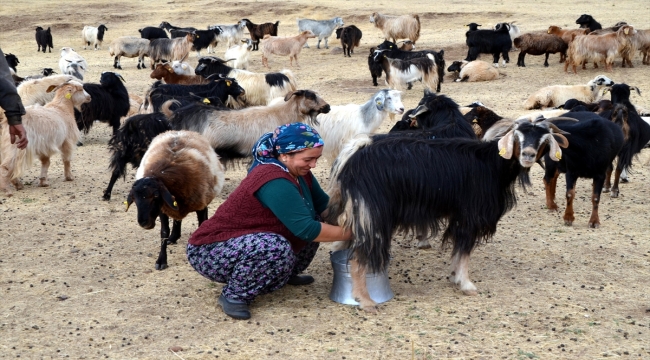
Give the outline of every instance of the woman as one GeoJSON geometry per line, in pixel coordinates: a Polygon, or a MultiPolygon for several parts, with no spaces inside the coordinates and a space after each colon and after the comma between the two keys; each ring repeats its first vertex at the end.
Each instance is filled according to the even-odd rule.
{"type": "Polygon", "coordinates": [[[279,126],[274,132],[263,135],[253,147],[254,161],[246,177],[237,188],[217,210],[213,217],[205,221],[190,237],[187,252],[189,262],[200,274],[214,281],[226,284],[218,301],[226,314],[236,319],[249,319],[251,315],[248,306],[256,296],[277,290],[285,285],[304,285],[314,282],[313,276],[299,274],[308,267],[318,249],[319,243],[347,240],[351,239],[351,232],[338,227],[320,222],[320,215],[326,208],[329,198],[321,188],[311,172],[323,151],[323,140],[317,132],[306,124],[296,123],[279,126]]]}

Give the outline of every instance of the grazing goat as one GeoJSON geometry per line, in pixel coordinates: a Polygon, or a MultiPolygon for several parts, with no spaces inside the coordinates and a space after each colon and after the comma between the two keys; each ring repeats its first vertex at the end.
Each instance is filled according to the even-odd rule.
{"type": "MultiPolygon", "coordinates": [[[[236,24],[232,25],[212,25],[208,26],[209,30],[219,27],[221,30],[217,37],[217,43],[222,41],[226,42],[226,48],[229,48],[242,40],[244,33],[244,28],[246,28],[246,20],[239,20],[236,24]]],[[[208,53],[215,53],[215,46],[208,48],[208,53]]]]}
{"type": "Polygon", "coordinates": [[[568,44],[558,36],[545,33],[527,33],[515,38],[513,42],[515,47],[519,48],[520,52],[518,56],[517,66],[525,67],[525,54],[536,55],[545,55],[544,67],[549,67],[548,59],[549,55],[559,52],[561,60],[566,58],[566,53],[568,48],[568,44]]]}
{"type": "Polygon", "coordinates": [[[380,63],[382,68],[386,75],[385,80],[387,85],[394,89],[400,90],[406,85],[415,81],[421,81],[430,91],[440,91],[440,84],[438,70],[434,55],[430,53],[423,57],[414,58],[409,60],[392,59],[383,54],[384,50],[375,50],[374,61],[380,63]]]}
{"type": "Polygon", "coordinates": [[[137,69],[145,69],[146,67],[144,63],[144,57],[149,55],[148,54],[150,43],[149,39],[126,36],[124,37],[119,37],[112,42],[109,47],[109,52],[110,56],[114,56],[114,62],[113,67],[117,69],[122,69],[120,62],[122,56],[130,58],[138,57],[137,69]]]}
{"type": "Polygon", "coordinates": [[[588,28],[589,32],[597,30],[602,29],[602,28],[601,24],[594,19],[591,15],[583,14],[576,20],[576,22],[575,23],[580,25],[580,28],[588,28]]]}
{"type": "Polygon", "coordinates": [[[282,97],[291,92],[297,90],[295,78],[292,72],[286,69],[276,73],[255,73],[244,70],[234,69],[226,65],[224,60],[214,57],[201,57],[195,73],[207,77],[213,74],[218,74],[236,79],[240,85],[246,91],[245,106],[252,106],[267,105],[273,98],[282,97]]]}
{"type": "Polygon", "coordinates": [[[104,36],[104,32],[108,30],[105,25],[102,24],[98,27],[88,26],[84,26],[82,31],[82,35],[83,49],[85,50],[87,46],[93,46],[94,50],[101,49],[101,45],[103,41],[104,36]]]}
{"type": "Polygon", "coordinates": [[[232,161],[238,158],[246,158],[251,156],[251,148],[260,136],[283,124],[307,121],[313,124],[317,124],[317,114],[330,112],[330,106],[314,92],[307,90],[297,90],[286,95],[283,102],[270,105],[245,108],[240,110],[222,111],[196,106],[194,112],[187,108],[185,113],[166,114],[175,130],[188,130],[195,131],[206,136],[217,153],[224,162],[232,161]]]}
{"type": "Polygon", "coordinates": [[[248,68],[250,55],[253,45],[252,40],[248,39],[241,39],[242,44],[233,46],[228,48],[225,53],[225,58],[228,59],[228,64],[236,69],[241,69],[245,70],[248,68]]]}
{"type": "Polygon", "coordinates": [[[81,105],[80,111],[75,111],[75,118],[79,129],[87,134],[95,121],[107,122],[112,128],[114,136],[120,126],[120,119],[128,114],[130,107],[130,101],[127,89],[123,84],[124,80],[121,75],[113,72],[103,72],[100,79],[100,84],[85,83],[83,86],[85,91],[91,95],[92,99],[89,103],[81,105]]]}
{"type": "Polygon", "coordinates": [[[154,70],[156,63],[160,61],[167,61],[182,60],[187,57],[193,45],[196,35],[189,33],[181,38],[165,39],[163,38],[151,40],[149,48],[148,55],[150,58],[151,70],[154,70]]]}
{"type": "MultiPolygon", "coordinates": [[[[55,91],[54,99],[44,106],[29,106],[25,108],[26,114],[21,117],[27,135],[28,143],[26,149],[20,150],[11,142],[8,130],[2,133],[0,141],[0,152],[2,156],[0,167],[0,189],[11,197],[10,182],[14,185],[17,190],[21,190],[23,185],[19,178],[31,165],[34,158],[39,158],[41,162],[41,170],[39,178],[39,186],[48,187],[47,175],[50,163],[50,157],[60,152],[62,156],[65,181],[73,181],[70,164],[76,143],[80,135],[74,120],[74,108],[90,100],[90,96],[83,88],[82,84],[73,80],[57,86],[52,85],[48,89],[49,93],[55,91]]],[[[2,112],[2,127],[7,127],[7,120],[2,112]]]]}
{"type": "Polygon", "coordinates": [[[170,63],[165,63],[161,64],[157,64],[155,69],[150,75],[151,79],[163,80],[167,84],[195,85],[206,84],[210,83],[212,81],[202,76],[198,75],[180,75],[176,74],[170,63]]]}
{"type": "Polygon", "coordinates": [[[155,265],[156,270],[162,270],[168,267],[166,249],[168,243],[175,244],[181,235],[181,221],[191,212],[196,212],[199,225],[208,218],[208,205],[222,190],[225,179],[224,169],[208,142],[202,135],[187,131],[168,131],[155,137],[142,159],[141,165],[137,170],[136,179],[126,201],[126,211],[132,203],[136,203],[138,224],[145,229],[153,229],[159,216],[161,224],[161,249],[155,265]],[[174,220],[171,234],[169,230],[169,216],[174,220]]]}
{"type": "Polygon", "coordinates": [[[373,23],[376,28],[382,30],[385,40],[390,40],[394,43],[399,39],[408,39],[414,43],[416,43],[420,36],[420,20],[418,15],[407,15],[397,16],[383,15],[375,11],[370,17],[370,22],[373,23]]]}
{"type": "Polygon", "coordinates": [[[154,83],[145,100],[145,107],[149,113],[161,111],[163,103],[169,100],[176,100],[180,98],[185,98],[194,94],[200,99],[212,99],[217,98],[220,103],[214,105],[225,105],[230,95],[236,103],[243,103],[243,98],[245,94],[245,90],[241,87],[235,79],[229,78],[221,78],[207,84],[199,85],[189,85],[161,84],[160,81],[154,83]]]}
{"type": "Polygon", "coordinates": [[[62,47],[59,62],[59,67],[62,74],[71,75],[76,76],[79,80],[83,80],[83,77],[88,67],[87,61],[72,48],[68,47],[62,47]]]}
{"type": "MultiPolygon", "coordinates": [[[[620,28],[616,33],[612,33],[601,35],[586,35],[576,36],[569,46],[567,61],[565,62],[564,71],[567,72],[570,65],[574,73],[577,74],[576,66],[581,65],[584,70],[588,61],[593,61],[597,69],[597,61],[604,61],[606,70],[611,72],[615,55],[630,56],[633,52],[634,44],[633,39],[636,34],[636,30],[632,26],[626,25],[620,28]]],[[[631,60],[625,56],[622,62],[631,65],[631,60]]]]}
{"type": "Polygon", "coordinates": [[[262,44],[262,64],[269,69],[268,59],[271,54],[282,56],[288,55],[290,59],[290,66],[293,66],[293,60],[295,59],[296,63],[296,67],[300,68],[298,61],[298,56],[303,46],[309,38],[314,38],[316,37],[311,31],[307,30],[302,32],[298,35],[293,37],[287,37],[283,38],[275,36],[265,35],[262,44]]]}
{"type": "MultiPolygon", "coordinates": [[[[317,48],[320,49],[321,40],[325,39],[325,48],[329,50],[328,43],[328,38],[331,36],[335,29],[342,27],[344,23],[341,17],[335,17],[328,20],[297,19],[298,31],[301,33],[305,31],[311,31],[318,39],[317,48]]],[[[304,47],[309,48],[308,42],[305,42],[304,47]]]]}
{"type": "Polygon", "coordinates": [[[349,25],[341,28],[336,29],[336,38],[340,40],[343,51],[343,56],[351,57],[351,54],[354,53],[354,47],[358,47],[360,43],[362,37],[362,33],[360,29],[353,25],[349,25]]]}
{"type": "Polygon", "coordinates": [[[489,240],[496,231],[499,219],[517,203],[513,185],[518,178],[522,185],[529,185],[528,171],[544,153],[547,143],[554,154],[561,154],[560,148],[569,144],[552,123],[516,122],[501,140],[488,142],[466,139],[419,139],[397,136],[380,137],[360,136],[348,143],[332,168],[326,221],[352,231],[355,239],[348,243],[351,250],[350,269],[353,285],[353,297],[358,300],[362,309],[376,313],[376,305],[369,295],[365,284],[366,272],[381,272],[388,266],[392,235],[397,230],[436,234],[446,226],[442,238],[443,244],[451,242],[453,248],[450,282],[458,284],[465,295],[476,295],[478,291],[469,278],[469,258],[472,251],[479,243],[489,240]],[[480,181],[475,174],[481,174],[480,181]]]}
{"type": "Polygon", "coordinates": [[[155,27],[150,26],[137,30],[141,33],[141,38],[149,40],[152,40],[162,38],[168,39],[169,37],[165,31],[165,30],[158,27],[155,27]]]}
{"type": "Polygon", "coordinates": [[[111,155],[109,164],[109,168],[112,174],[108,185],[103,195],[103,200],[110,200],[113,187],[117,180],[122,176],[126,181],[126,167],[129,163],[134,169],[139,167],[143,157],[153,139],[158,135],[171,129],[169,122],[165,116],[159,112],[148,114],[140,114],[129,117],[115,134],[110,139],[108,145],[111,155]]]}
{"type": "Polygon", "coordinates": [[[35,30],[35,37],[38,47],[37,52],[42,50],[43,53],[45,53],[48,46],[50,54],[53,47],[53,43],[50,26],[45,31],[42,27],[38,26],[35,30]]]}
{"type": "Polygon", "coordinates": [[[256,51],[259,50],[258,46],[260,42],[265,36],[265,35],[276,36],[278,35],[278,27],[280,22],[270,23],[256,24],[252,23],[249,19],[243,19],[240,21],[244,21],[246,26],[249,31],[251,39],[253,42],[253,47],[252,51],[256,51]]]}
{"type": "Polygon", "coordinates": [[[485,53],[492,54],[494,66],[499,67],[498,62],[500,54],[503,58],[503,67],[509,60],[509,52],[512,47],[512,40],[509,34],[509,25],[505,23],[496,24],[495,30],[471,30],[476,26],[480,25],[473,23],[466,26],[472,25],[466,35],[466,43],[469,49],[466,61],[471,61],[476,60],[480,53],[485,53]]]}
{"type": "Polygon", "coordinates": [[[559,173],[565,173],[567,193],[566,191],[567,206],[563,218],[566,226],[571,226],[575,220],[573,208],[573,202],[576,196],[576,181],[580,177],[593,179],[592,192],[592,212],[588,224],[590,228],[597,228],[600,224],[598,213],[598,208],[601,194],[607,173],[611,173],[612,163],[623,146],[624,133],[619,126],[591,112],[569,112],[552,122],[564,132],[571,146],[564,149],[561,157],[555,154],[559,161],[550,161],[554,154],[552,149],[545,156],[545,172],[544,181],[546,192],[546,202],[548,209],[557,211],[558,207],[555,201],[555,190],[559,173]],[[564,121],[565,117],[570,119],[564,121]]]}
{"type": "Polygon", "coordinates": [[[39,79],[27,80],[22,82],[17,88],[18,93],[24,106],[33,105],[37,104],[43,106],[50,102],[55,97],[55,92],[47,92],[51,85],[58,86],[77,78],[71,75],[54,75],[39,79]]]}
{"type": "Polygon", "coordinates": [[[480,60],[476,60],[469,62],[464,60],[462,61],[454,61],[447,69],[448,72],[459,74],[455,80],[457,82],[462,82],[466,81],[470,82],[487,81],[499,79],[499,71],[496,69],[489,63],[480,60]]]}
{"type": "Polygon", "coordinates": [[[610,79],[603,75],[599,75],[592,79],[585,85],[556,85],[545,87],[532,94],[524,103],[524,108],[528,110],[533,109],[540,109],[544,107],[554,107],[562,105],[568,100],[574,98],[581,101],[588,102],[593,102],[598,100],[600,96],[600,91],[605,87],[611,86],[615,83],[610,79]]]}
{"type": "Polygon", "coordinates": [[[325,144],[322,156],[332,164],[343,146],[351,139],[358,134],[363,134],[374,133],[386,118],[391,114],[398,114],[400,115],[404,113],[404,106],[401,100],[401,92],[393,90],[384,89],[376,93],[365,103],[361,105],[352,104],[337,106],[331,106],[329,113],[318,115],[317,120],[320,124],[315,127],[323,138],[325,144]]]}

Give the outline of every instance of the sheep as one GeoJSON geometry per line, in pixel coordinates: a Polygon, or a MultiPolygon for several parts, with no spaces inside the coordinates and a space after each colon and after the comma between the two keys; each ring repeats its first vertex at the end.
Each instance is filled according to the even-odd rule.
{"type": "Polygon", "coordinates": [[[550,54],[560,53],[560,62],[566,58],[566,53],[568,48],[568,44],[558,36],[545,33],[527,33],[515,38],[513,42],[515,47],[519,48],[520,50],[516,66],[525,67],[525,63],[524,59],[526,54],[535,55],[545,55],[544,67],[549,67],[548,58],[550,54]]]}
{"type": "Polygon", "coordinates": [[[53,75],[46,78],[23,81],[17,88],[18,93],[24,106],[33,105],[37,104],[43,106],[52,100],[55,94],[54,92],[46,92],[51,85],[57,86],[75,79],[77,79],[71,75],[53,75]]]}
{"type": "Polygon", "coordinates": [[[148,113],[161,111],[162,106],[165,101],[190,96],[194,94],[202,99],[208,98],[209,99],[218,98],[220,103],[215,105],[225,104],[230,95],[236,102],[244,103],[242,98],[246,95],[244,90],[233,78],[221,78],[208,84],[198,85],[189,85],[161,84],[160,81],[156,82],[148,93],[145,102],[144,107],[148,113]]]}
{"type": "Polygon", "coordinates": [[[172,39],[173,38],[184,37],[189,33],[191,33],[196,31],[199,30],[193,27],[180,27],[171,25],[169,22],[163,21],[159,26],[159,28],[167,30],[170,34],[172,39]]]}
{"type": "Polygon", "coordinates": [[[253,47],[252,51],[256,51],[259,50],[258,46],[261,39],[263,39],[265,35],[276,36],[278,35],[278,28],[280,21],[276,21],[275,23],[270,23],[256,24],[252,23],[249,19],[242,19],[246,26],[249,31],[251,39],[253,42],[253,47]]]}
{"type": "MultiPolygon", "coordinates": [[[[438,80],[438,84],[436,90],[439,93],[441,84],[444,80],[445,63],[444,56],[444,50],[442,49],[438,52],[431,50],[426,50],[414,51],[404,50],[396,44],[386,40],[375,48],[378,50],[384,50],[384,55],[389,58],[393,59],[408,60],[421,57],[426,57],[427,53],[434,56],[434,61],[437,68],[438,80]]],[[[376,65],[370,65],[370,58],[369,60],[369,65],[372,75],[376,65]]],[[[376,79],[373,74],[373,81],[376,87],[376,79]]],[[[411,89],[412,85],[410,82],[407,89],[411,89]]],[[[377,75],[381,76],[381,71],[379,71],[377,75]]],[[[413,46],[414,49],[416,47],[412,42],[413,46]]]]}
{"type": "Polygon", "coordinates": [[[138,57],[137,69],[145,69],[144,57],[149,55],[148,54],[150,42],[149,39],[126,36],[124,37],[120,37],[112,41],[109,47],[109,52],[110,56],[114,56],[114,62],[113,67],[117,69],[122,69],[120,62],[121,57],[124,56],[130,58],[138,57]]]}
{"type": "Polygon", "coordinates": [[[248,39],[241,39],[242,44],[233,46],[228,48],[225,53],[225,58],[228,59],[228,65],[236,69],[240,69],[247,70],[249,63],[250,51],[252,50],[253,46],[252,40],[248,39]]]}
{"type": "Polygon", "coordinates": [[[297,36],[282,38],[275,36],[265,35],[262,44],[262,64],[269,69],[268,62],[268,57],[272,54],[283,56],[289,55],[290,60],[290,64],[292,67],[294,58],[296,62],[296,67],[300,68],[297,57],[306,41],[310,38],[315,38],[316,36],[311,31],[307,30],[302,32],[297,36]]]}
{"type": "Polygon", "coordinates": [[[75,76],[80,80],[82,80],[88,65],[85,59],[80,55],[72,48],[68,47],[62,47],[59,62],[59,67],[62,74],[71,75],[75,76]]]}
{"type": "MultiPolygon", "coordinates": [[[[70,164],[76,143],[80,135],[74,120],[74,108],[90,101],[90,96],[83,88],[82,83],[72,80],[57,86],[52,85],[48,88],[48,92],[55,92],[53,100],[44,106],[25,106],[26,114],[22,116],[22,122],[27,134],[28,144],[26,149],[20,151],[10,140],[9,131],[2,132],[0,144],[0,151],[2,158],[0,165],[0,187],[8,196],[12,195],[9,185],[11,182],[17,190],[21,190],[23,185],[19,178],[31,165],[34,158],[38,157],[41,162],[41,171],[39,179],[39,186],[44,187],[48,186],[47,174],[50,163],[50,157],[58,152],[62,154],[65,181],[73,181],[70,164]]],[[[7,125],[7,118],[3,116],[3,128],[7,125]]]]}
{"type": "Polygon", "coordinates": [[[82,33],[82,41],[84,46],[83,49],[85,50],[87,46],[93,45],[95,51],[96,50],[101,49],[101,45],[103,41],[105,31],[108,31],[107,27],[102,24],[97,27],[89,26],[84,26],[82,33]]]}
{"type": "MultiPolygon", "coordinates": [[[[471,61],[476,60],[479,54],[484,53],[488,53],[493,55],[493,62],[495,67],[499,67],[498,62],[500,54],[503,58],[503,66],[505,67],[507,62],[509,62],[509,52],[512,47],[512,39],[510,38],[509,31],[510,26],[506,23],[501,23],[496,25],[495,30],[471,30],[473,27],[466,33],[466,43],[469,49],[466,61],[471,61]]],[[[469,25],[481,26],[473,23],[469,25]]]]}
{"type": "MultiPolygon", "coordinates": [[[[577,36],[581,35],[585,35],[588,33],[588,29],[563,29],[557,26],[549,26],[548,31],[547,29],[547,34],[551,35],[555,35],[561,38],[568,46],[573,40],[577,36]]],[[[560,63],[566,62],[566,53],[562,54],[561,52],[560,59],[560,63]]]]}
{"type": "Polygon", "coordinates": [[[524,108],[528,110],[549,107],[559,106],[563,104],[568,100],[572,98],[582,101],[589,102],[593,102],[598,100],[601,89],[608,86],[612,86],[615,82],[603,75],[599,75],[592,79],[585,85],[554,85],[543,88],[532,94],[524,103],[524,108]]]}
{"type": "Polygon", "coordinates": [[[156,270],[162,270],[168,267],[166,249],[167,244],[175,244],[180,237],[181,231],[181,221],[191,212],[197,212],[199,227],[208,217],[208,206],[221,191],[225,180],[224,169],[208,142],[202,135],[188,131],[168,131],[155,137],[143,157],[136,174],[136,179],[125,202],[127,212],[130,205],[136,203],[138,224],[145,229],[153,229],[159,216],[161,224],[161,249],[155,265],[156,270]],[[171,234],[169,230],[169,217],[174,219],[171,234]]]}
{"type": "Polygon", "coordinates": [[[174,60],[172,63],[172,68],[176,74],[181,75],[193,75],[195,74],[195,70],[189,63],[185,62],[182,60],[174,60]]]}
{"type": "MultiPolygon", "coordinates": [[[[354,47],[358,47],[362,36],[362,32],[354,25],[347,26],[336,29],[336,38],[340,39],[344,57],[351,57],[351,53],[354,53],[354,47]]],[[[409,44],[413,44],[413,43],[409,41],[409,44]]]]}
{"type": "MultiPolygon", "coordinates": [[[[231,46],[235,45],[242,40],[244,34],[244,30],[243,30],[246,26],[246,20],[239,20],[236,24],[232,25],[209,25],[208,28],[210,30],[219,27],[221,30],[217,37],[217,42],[223,41],[226,42],[226,48],[230,48],[231,46]]],[[[208,53],[215,53],[216,44],[214,47],[208,47],[208,53]]]]}
{"type": "Polygon", "coordinates": [[[53,47],[53,42],[51,33],[51,29],[49,26],[46,31],[42,27],[38,26],[35,30],[35,37],[38,47],[37,52],[42,50],[43,53],[45,53],[48,46],[50,54],[53,47]]]}
{"type": "Polygon", "coordinates": [[[576,196],[576,181],[580,177],[593,179],[592,190],[592,212],[588,224],[590,228],[596,228],[600,226],[598,208],[601,194],[607,173],[611,173],[612,163],[623,146],[624,136],[623,132],[619,126],[591,112],[568,112],[553,122],[558,128],[565,132],[565,136],[571,145],[563,150],[563,153],[559,161],[549,161],[553,155],[553,149],[545,155],[545,172],[544,181],[546,192],[546,202],[548,210],[557,210],[559,206],[554,202],[557,179],[560,173],[565,173],[567,206],[563,217],[565,225],[571,226],[575,220],[573,208],[573,202],[576,196]],[[570,119],[562,121],[565,117],[570,119]],[[577,123],[574,119],[580,120],[577,123]]]}
{"type": "Polygon", "coordinates": [[[646,65],[650,65],[650,29],[646,30],[637,30],[637,35],[635,38],[635,46],[640,52],[643,56],[642,60],[642,64],[646,65]]]}
{"type": "Polygon", "coordinates": [[[580,25],[580,28],[588,28],[590,32],[593,31],[597,30],[602,29],[602,28],[601,24],[596,21],[591,15],[583,14],[576,20],[576,22],[575,23],[580,25]]]}
{"type": "Polygon", "coordinates": [[[223,162],[231,162],[238,158],[246,158],[251,156],[251,148],[260,136],[280,125],[289,123],[302,122],[308,117],[308,121],[313,124],[317,124],[317,114],[330,112],[330,106],[315,93],[309,90],[297,90],[286,95],[283,102],[267,106],[259,106],[229,111],[209,110],[204,107],[196,107],[197,112],[189,110],[183,114],[176,113],[172,114],[166,113],[175,130],[188,130],[195,131],[206,136],[223,162]]]}
{"type": "Polygon", "coordinates": [[[344,144],[355,136],[362,133],[373,133],[390,114],[404,114],[404,106],[401,100],[401,92],[393,90],[384,89],[374,94],[368,101],[361,105],[352,104],[337,106],[331,106],[330,111],[326,114],[320,114],[317,118],[319,124],[315,127],[321,135],[325,143],[323,153],[323,157],[331,163],[335,160],[344,144]]]}
{"type": "Polygon", "coordinates": [[[150,60],[151,70],[154,70],[155,66],[154,65],[159,61],[167,60],[165,61],[181,60],[187,57],[193,45],[196,36],[190,33],[181,38],[165,39],[164,38],[151,40],[149,47],[148,54],[150,60]]]}
{"type": "Polygon", "coordinates": [[[168,39],[169,38],[165,30],[158,27],[157,27],[148,26],[138,30],[141,35],[141,38],[146,39],[151,41],[152,40],[160,38],[164,38],[168,39]]]}
{"type": "Polygon", "coordinates": [[[469,62],[464,60],[462,61],[454,61],[447,69],[448,72],[454,73],[458,73],[458,78],[455,79],[456,82],[466,81],[470,82],[487,81],[499,79],[499,71],[496,69],[489,63],[480,60],[476,60],[469,62]]]}
{"type": "MultiPolygon", "coordinates": [[[[342,27],[344,23],[341,17],[335,17],[329,20],[297,19],[298,31],[301,33],[305,31],[311,31],[318,39],[317,48],[320,49],[321,40],[325,39],[325,48],[329,50],[328,43],[328,38],[331,36],[335,29],[342,27]]],[[[304,47],[309,48],[308,42],[305,42],[304,47]]]]}
{"type": "Polygon", "coordinates": [[[123,84],[124,80],[121,75],[113,72],[103,72],[100,79],[100,84],[85,83],[83,86],[85,91],[89,93],[92,99],[89,103],[81,105],[80,110],[75,112],[75,119],[80,130],[87,134],[96,120],[106,122],[112,127],[114,136],[120,126],[120,118],[128,114],[130,107],[130,101],[127,89],[123,84]]]}
{"type": "Polygon", "coordinates": [[[410,60],[406,60],[392,59],[387,57],[383,54],[384,50],[375,50],[374,61],[380,62],[383,70],[386,74],[385,81],[392,89],[399,89],[411,82],[416,81],[420,81],[431,91],[440,91],[439,75],[434,56],[429,53],[424,57],[415,58],[410,60]]]}
{"type": "Polygon", "coordinates": [[[290,70],[284,69],[279,72],[273,73],[255,73],[244,70],[234,69],[226,65],[224,60],[214,57],[201,57],[195,71],[196,74],[207,77],[213,74],[219,74],[236,79],[240,85],[246,91],[245,106],[253,106],[266,105],[273,99],[277,97],[283,97],[290,92],[297,89],[295,77],[290,70]]]}
{"type": "Polygon", "coordinates": [[[414,43],[416,43],[420,36],[420,20],[418,14],[397,16],[383,15],[375,11],[370,17],[370,22],[373,23],[376,28],[382,30],[385,40],[391,40],[395,42],[399,39],[408,39],[414,43]]]}
{"type": "MultiPolygon", "coordinates": [[[[396,229],[436,234],[446,225],[442,238],[443,244],[452,243],[451,280],[465,295],[476,295],[479,291],[470,280],[468,266],[471,252],[480,242],[490,240],[496,231],[498,222],[502,216],[516,205],[515,182],[518,178],[522,185],[531,185],[527,173],[549,146],[552,153],[561,156],[560,148],[568,145],[567,140],[551,122],[532,123],[525,121],[516,123],[500,141],[481,142],[475,139],[416,139],[399,136],[359,136],[347,144],[330,172],[329,202],[325,219],[327,223],[336,224],[352,231],[354,240],[347,243],[351,250],[350,269],[353,285],[353,296],[359,301],[361,309],[376,313],[375,303],[368,294],[365,282],[366,272],[381,272],[387,267],[390,256],[391,238],[396,229]]],[[[551,160],[559,160],[555,155],[551,160]]]]}
{"type": "MultiPolygon", "coordinates": [[[[627,25],[622,27],[615,33],[590,36],[588,35],[576,36],[569,46],[568,53],[568,58],[563,69],[566,73],[570,64],[574,73],[577,74],[576,66],[580,64],[584,70],[587,61],[593,61],[596,68],[597,66],[597,61],[604,61],[606,70],[611,72],[615,55],[631,56],[634,45],[632,38],[636,35],[636,30],[631,26],[627,25]]],[[[627,60],[631,66],[631,59],[624,57],[624,64],[627,60]]]]}
{"type": "Polygon", "coordinates": [[[163,80],[167,84],[195,85],[206,84],[210,83],[212,81],[202,76],[198,75],[179,75],[175,73],[172,67],[169,63],[164,63],[162,64],[157,64],[155,69],[150,75],[151,79],[163,80]]]}
{"type": "Polygon", "coordinates": [[[168,119],[160,112],[148,114],[140,114],[129,117],[113,136],[109,139],[108,147],[111,154],[109,165],[109,169],[111,172],[111,177],[107,187],[103,195],[103,200],[110,201],[112,190],[118,178],[123,177],[126,181],[126,168],[127,164],[131,164],[134,169],[139,167],[143,157],[153,139],[158,135],[171,129],[168,119]]]}

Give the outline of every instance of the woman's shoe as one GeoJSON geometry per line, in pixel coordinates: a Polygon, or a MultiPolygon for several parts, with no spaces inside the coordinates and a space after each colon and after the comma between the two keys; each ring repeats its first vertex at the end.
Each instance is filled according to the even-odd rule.
{"type": "Polygon", "coordinates": [[[290,277],[287,283],[287,284],[296,286],[301,285],[305,285],[310,284],[314,282],[314,278],[312,276],[308,275],[295,275],[290,277]]]}
{"type": "Polygon", "coordinates": [[[245,302],[229,299],[221,295],[218,299],[218,303],[222,308],[225,314],[235,319],[245,320],[250,318],[251,316],[248,306],[245,302]]]}

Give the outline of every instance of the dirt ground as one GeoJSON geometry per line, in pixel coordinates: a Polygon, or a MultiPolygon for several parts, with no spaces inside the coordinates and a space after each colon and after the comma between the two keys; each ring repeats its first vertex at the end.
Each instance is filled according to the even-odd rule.
{"type": "MultiPolygon", "coordinates": [[[[622,185],[620,198],[601,197],[601,229],[588,229],[591,187],[587,179],[578,181],[575,225],[564,227],[560,213],[549,213],[545,207],[541,168],[533,168],[533,185],[527,192],[517,189],[519,205],[502,219],[494,240],[473,252],[470,276],[479,289],[479,296],[465,297],[447,281],[448,249],[417,250],[414,240],[395,235],[390,278],[395,298],[380,306],[379,315],[369,315],[353,307],[328,300],[332,276],[327,246],[322,247],[308,271],[317,281],[306,287],[287,287],[254,301],[251,321],[235,321],[224,315],[216,302],[222,286],[203,278],[188,265],[183,245],[197,224],[193,216],[184,221],[181,241],[170,249],[168,270],[156,271],[153,266],[159,247],[159,230],[147,231],[137,225],[133,209],[125,214],[122,202],[131,187],[135,170],[116,184],[111,202],[100,200],[107,181],[109,127],[96,123],[73,161],[74,182],[63,182],[61,159],[54,158],[50,170],[51,187],[37,188],[38,163],[23,179],[28,185],[12,197],[0,196],[0,358],[235,359],[435,359],[650,358],[650,256],[648,203],[650,168],[642,165],[650,156],[648,149],[642,153],[628,184],[622,185]]],[[[208,24],[231,23],[246,17],[259,23],[280,20],[280,36],[297,34],[296,18],[326,19],[339,16],[363,30],[362,43],[351,59],[312,47],[300,53],[301,69],[293,69],[300,88],[315,90],[332,105],[364,102],[378,89],[372,86],[366,60],[369,48],[382,41],[382,34],[367,21],[373,10],[391,14],[419,13],[422,27],[418,48],[444,49],[447,63],[466,56],[464,25],[474,21],[486,28],[502,21],[516,21],[524,32],[542,30],[553,24],[574,29],[579,14],[590,13],[606,27],[623,20],[642,28],[649,28],[650,3],[646,1],[523,1],[383,2],[331,0],[295,1],[69,1],[61,3],[30,0],[0,4],[0,45],[4,52],[19,56],[18,75],[34,74],[43,67],[58,68],[59,48],[71,45],[88,60],[87,81],[98,82],[102,71],[113,71],[108,45],[116,36],[138,35],[137,29],[167,21],[177,25],[205,28],[208,24]],[[83,25],[107,25],[108,29],[102,51],[83,50],[80,35],[83,25]],[[53,53],[36,53],[34,27],[52,27],[55,49],[53,53]]],[[[514,117],[525,113],[521,104],[535,89],[552,84],[583,84],[604,71],[591,68],[576,75],[565,74],[556,54],[545,69],[542,57],[526,57],[527,68],[516,68],[516,52],[511,52],[511,61],[497,81],[481,83],[453,83],[446,78],[441,91],[463,105],[479,100],[503,116],[514,117]]],[[[615,67],[608,77],[640,88],[644,96],[632,95],[632,103],[650,109],[650,71],[636,55],[633,69],[615,67]]],[[[136,70],[136,59],[122,59],[128,91],[140,94],[152,83],[148,70],[136,70]]],[[[228,172],[224,192],[211,204],[210,215],[244,177],[244,166],[228,172]]],[[[407,109],[415,107],[422,94],[422,84],[402,95],[407,109]]],[[[326,186],[330,163],[320,163],[315,174],[326,186]]],[[[288,59],[275,56],[269,61],[273,72],[288,66],[288,59]]],[[[251,55],[251,71],[263,72],[260,52],[251,55]]],[[[564,187],[561,179],[559,206],[564,210],[564,187]]],[[[223,56],[225,45],[219,45],[216,56],[223,56]]],[[[379,130],[385,133],[392,124],[385,122],[379,130]]],[[[340,46],[332,36],[329,47],[340,46]]],[[[197,63],[194,51],[189,61],[197,63]]]]}

